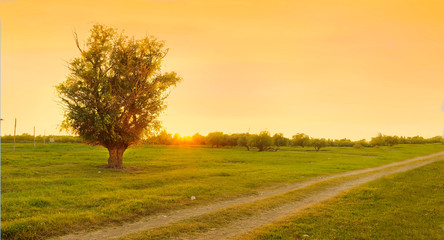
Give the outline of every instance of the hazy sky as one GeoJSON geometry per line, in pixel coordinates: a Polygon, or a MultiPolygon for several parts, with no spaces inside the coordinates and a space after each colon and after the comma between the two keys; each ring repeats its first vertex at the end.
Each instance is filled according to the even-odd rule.
{"type": "Polygon", "coordinates": [[[35,124],[38,134],[58,134],[57,125],[62,121],[62,111],[58,104],[54,86],[63,81],[68,72],[66,62],[79,54],[73,39],[73,31],[77,32],[81,40],[85,40],[92,25],[99,23],[125,30],[126,34],[142,37],[148,34],[165,41],[170,50],[164,64],[164,71],[175,71],[184,79],[171,93],[163,118],[163,126],[170,132],[188,136],[200,131],[201,135],[216,130],[228,133],[267,130],[271,132],[283,132],[287,137],[300,132],[316,137],[361,139],[373,137],[379,132],[386,134],[435,136],[441,134],[444,127],[444,113],[442,109],[444,95],[444,1],[377,0],[367,1],[345,0],[328,1],[190,0],[158,0],[48,1],[0,0],[1,38],[1,103],[2,135],[13,133],[14,118],[18,118],[18,133],[31,132],[35,124]]]}

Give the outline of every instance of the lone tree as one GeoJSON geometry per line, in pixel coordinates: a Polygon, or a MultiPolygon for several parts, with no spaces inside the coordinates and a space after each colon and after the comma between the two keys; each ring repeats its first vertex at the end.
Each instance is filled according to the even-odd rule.
{"type": "Polygon", "coordinates": [[[238,137],[237,143],[239,146],[246,147],[246,148],[249,152],[250,148],[249,142],[252,142],[248,140],[252,137],[251,136],[249,133],[242,133],[244,134],[240,134],[239,139],[238,137]]]}
{"type": "Polygon", "coordinates": [[[314,138],[315,139],[311,139],[311,145],[316,149],[314,150],[318,151],[322,148],[326,147],[327,143],[327,142],[324,138],[320,139],[314,138]]]}
{"type": "Polygon", "coordinates": [[[206,138],[206,143],[212,146],[212,147],[216,146],[216,148],[218,148],[223,145],[224,137],[224,136],[223,132],[212,132],[208,134],[206,138]]]}
{"type": "Polygon", "coordinates": [[[81,55],[68,63],[70,73],[65,81],[56,87],[64,110],[64,120],[61,127],[79,135],[90,145],[101,145],[109,149],[108,168],[122,168],[122,159],[124,151],[130,146],[138,142],[146,132],[158,129],[160,124],[157,119],[159,115],[166,106],[164,101],[168,95],[168,89],[176,84],[180,79],[175,72],[161,73],[161,63],[168,51],[163,41],[159,41],[153,37],[148,37],[138,40],[126,36],[114,29],[101,25],[94,25],[90,35],[83,48],[80,44],[76,34],[75,41],[81,55]]]}
{"type": "Polygon", "coordinates": [[[257,148],[259,152],[261,152],[265,150],[268,150],[272,144],[272,137],[271,137],[269,132],[267,131],[261,131],[259,135],[254,135],[250,138],[250,142],[249,144],[257,148]]]}
{"type": "Polygon", "coordinates": [[[292,145],[295,146],[301,146],[303,148],[309,143],[310,139],[308,135],[302,133],[298,133],[298,134],[292,136],[292,145]]]}
{"type": "Polygon", "coordinates": [[[273,139],[273,143],[277,148],[278,149],[282,146],[287,146],[288,144],[288,140],[289,142],[288,138],[285,138],[283,134],[284,133],[275,133],[272,138],[273,139]]]}

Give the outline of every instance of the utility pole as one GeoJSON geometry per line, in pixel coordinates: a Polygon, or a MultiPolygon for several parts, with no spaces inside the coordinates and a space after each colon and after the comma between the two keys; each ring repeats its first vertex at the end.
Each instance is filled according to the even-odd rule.
{"type": "Polygon", "coordinates": [[[16,137],[16,130],[17,120],[15,117],[14,131],[14,138],[13,151],[15,152],[16,137]]]}
{"type": "Polygon", "coordinates": [[[46,130],[44,130],[44,137],[43,135],[44,144],[46,144],[46,130]]]}
{"type": "Polygon", "coordinates": [[[35,129],[35,125],[34,127],[34,150],[36,147],[36,140],[35,129]]]}

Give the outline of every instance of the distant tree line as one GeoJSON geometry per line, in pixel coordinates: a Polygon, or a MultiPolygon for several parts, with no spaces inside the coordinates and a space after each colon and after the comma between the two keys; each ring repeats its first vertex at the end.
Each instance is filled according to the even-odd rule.
{"type": "Polygon", "coordinates": [[[372,146],[392,146],[398,144],[417,144],[438,143],[444,143],[442,138],[441,136],[437,136],[430,138],[424,138],[420,136],[408,137],[400,136],[402,137],[395,136],[391,136],[380,134],[377,135],[379,136],[373,137],[369,143],[372,146]]]}
{"type": "Polygon", "coordinates": [[[393,146],[397,144],[416,144],[439,143],[443,143],[443,138],[440,136],[429,138],[424,138],[419,136],[411,137],[405,137],[391,136],[380,134],[368,141],[364,139],[356,141],[351,140],[346,138],[340,139],[313,138],[303,133],[298,133],[289,138],[284,137],[283,133],[277,133],[272,135],[267,131],[263,131],[258,134],[243,133],[225,134],[222,132],[212,132],[205,136],[197,133],[190,137],[182,137],[178,134],[173,135],[163,130],[158,134],[147,139],[147,143],[166,145],[207,145],[215,148],[226,147],[235,147],[237,146],[244,147],[248,150],[254,148],[258,151],[276,151],[283,147],[291,146],[294,147],[312,147],[317,151],[326,147],[352,147],[357,148],[366,147],[389,146],[393,146]]]}
{"type": "MultiPolygon", "coordinates": [[[[73,136],[53,135],[49,135],[45,136],[39,135],[37,136],[36,137],[36,142],[44,142],[49,143],[49,138],[53,138],[56,143],[81,143],[84,141],[78,136],[73,136]]],[[[23,133],[22,135],[16,135],[15,138],[17,143],[30,143],[34,141],[34,136],[27,133],[23,133]]],[[[14,136],[12,135],[6,135],[1,137],[1,141],[5,143],[10,143],[14,142],[14,136]]]]}
{"type": "MultiPolygon", "coordinates": [[[[212,132],[205,136],[197,133],[190,137],[182,137],[178,134],[171,134],[163,129],[161,132],[145,140],[146,143],[160,145],[207,145],[214,148],[229,147],[244,147],[248,150],[255,149],[258,151],[277,151],[282,147],[312,147],[317,151],[326,147],[352,147],[357,148],[366,147],[393,146],[399,144],[417,144],[440,143],[444,143],[443,137],[439,136],[430,138],[426,138],[419,136],[409,137],[399,136],[392,136],[380,134],[368,141],[364,139],[356,141],[351,140],[346,138],[340,139],[313,138],[303,133],[298,133],[289,138],[284,137],[283,133],[277,133],[272,135],[267,131],[263,131],[258,134],[243,133],[225,134],[222,132],[212,132]]],[[[49,143],[49,139],[53,138],[56,143],[81,143],[84,141],[78,136],[71,136],[49,135],[45,136],[39,135],[36,138],[36,142],[44,142],[49,143]]],[[[16,143],[30,143],[34,141],[34,136],[26,133],[16,136],[16,143]]],[[[1,137],[1,141],[5,143],[12,143],[14,138],[12,135],[6,135],[1,137]]]]}

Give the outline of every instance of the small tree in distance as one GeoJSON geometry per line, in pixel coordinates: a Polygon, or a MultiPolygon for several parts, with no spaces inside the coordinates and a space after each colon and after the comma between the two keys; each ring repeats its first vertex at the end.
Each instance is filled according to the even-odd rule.
{"type": "Polygon", "coordinates": [[[179,145],[181,143],[182,137],[181,138],[180,134],[176,133],[173,135],[172,142],[172,144],[175,145],[179,145]]]}
{"type": "Polygon", "coordinates": [[[172,144],[173,139],[172,134],[168,133],[166,130],[163,130],[155,136],[152,137],[154,145],[155,144],[169,145],[172,144]]]}
{"type": "Polygon", "coordinates": [[[261,134],[256,135],[252,135],[251,139],[250,137],[250,142],[249,144],[257,148],[259,152],[269,149],[272,144],[272,137],[271,137],[269,132],[267,131],[263,131],[259,133],[261,134]]]}
{"type": "Polygon", "coordinates": [[[283,134],[284,133],[275,133],[272,138],[273,139],[273,143],[277,148],[278,149],[282,146],[287,146],[288,144],[288,138],[285,138],[283,134]]]}
{"type": "Polygon", "coordinates": [[[324,138],[320,139],[318,139],[314,138],[316,139],[311,139],[311,145],[316,149],[314,150],[318,151],[322,148],[326,147],[327,143],[327,142],[324,138]]]}
{"type": "Polygon", "coordinates": [[[294,146],[301,146],[303,148],[308,145],[310,140],[309,136],[303,133],[299,133],[297,134],[292,136],[292,139],[291,144],[294,146]]]}
{"type": "Polygon", "coordinates": [[[77,38],[75,40],[81,55],[68,63],[70,73],[66,80],[57,86],[57,90],[64,108],[64,119],[62,127],[82,137],[90,145],[101,145],[108,149],[109,155],[107,168],[122,168],[123,154],[128,147],[138,142],[144,134],[149,130],[157,129],[160,125],[157,119],[159,115],[166,106],[164,101],[168,95],[168,89],[176,84],[180,79],[175,72],[165,73],[160,72],[161,64],[168,51],[165,47],[163,42],[149,36],[139,40],[119,34],[115,29],[100,25],[94,25],[84,49],[82,49],[77,38]]]}
{"type": "Polygon", "coordinates": [[[205,143],[205,137],[198,133],[197,133],[193,135],[192,138],[193,143],[197,145],[205,145],[206,141],[205,143]]]}
{"type": "Polygon", "coordinates": [[[237,143],[239,146],[246,147],[248,152],[250,149],[251,140],[250,142],[249,140],[251,137],[252,136],[248,133],[243,133],[245,134],[240,134],[238,139],[237,143]]]}
{"type": "MultiPolygon", "coordinates": [[[[377,136],[372,138],[370,142],[371,145],[376,146],[393,146],[399,143],[400,142],[400,138],[396,136],[390,136],[379,133],[377,136]]],[[[419,142],[423,143],[425,142],[424,138],[421,138],[423,139],[419,142]]]]}
{"type": "Polygon", "coordinates": [[[224,136],[223,132],[212,132],[207,135],[206,140],[207,144],[211,145],[212,147],[216,146],[218,149],[221,145],[222,146],[224,140],[224,136]]]}

